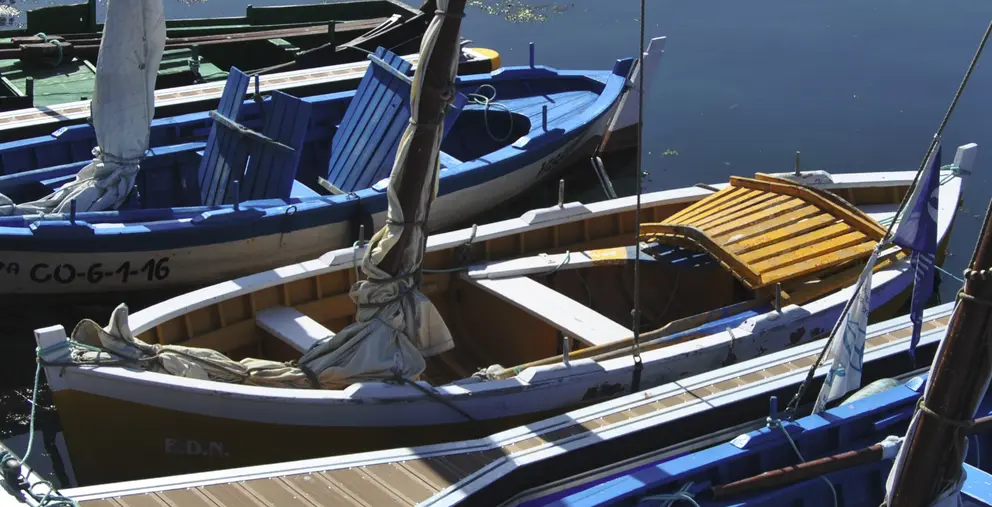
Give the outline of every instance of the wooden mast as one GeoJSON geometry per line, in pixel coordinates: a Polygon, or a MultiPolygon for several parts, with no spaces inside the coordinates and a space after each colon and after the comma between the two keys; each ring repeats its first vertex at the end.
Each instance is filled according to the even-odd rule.
{"type": "MultiPolygon", "coordinates": [[[[443,122],[445,110],[451,100],[452,84],[448,82],[450,71],[459,51],[459,31],[466,0],[449,0],[445,16],[432,54],[428,60],[416,68],[414,82],[419,74],[423,74],[423,87],[416,112],[411,117],[435,119],[425,123],[437,125],[443,122]]],[[[415,128],[405,163],[408,168],[399,181],[390,181],[390,186],[394,188],[404,217],[415,217],[420,206],[421,192],[427,178],[435,178],[434,147],[439,130],[424,124],[424,128],[415,128]]],[[[404,227],[397,244],[390,249],[378,266],[396,277],[403,268],[405,251],[411,238],[411,227],[404,227]]],[[[435,195],[430,194],[425,204],[425,220],[435,195]]]]}
{"type": "Polygon", "coordinates": [[[895,465],[899,466],[890,497],[890,506],[926,506],[931,504],[945,487],[956,480],[961,472],[966,435],[963,429],[974,415],[992,377],[992,367],[989,334],[992,317],[992,275],[990,271],[992,264],[992,202],[990,204],[957,306],[948,325],[948,330],[930,372],[931,377],[919,412],[911,423],[903,451],[905,455],[895,465]]]}

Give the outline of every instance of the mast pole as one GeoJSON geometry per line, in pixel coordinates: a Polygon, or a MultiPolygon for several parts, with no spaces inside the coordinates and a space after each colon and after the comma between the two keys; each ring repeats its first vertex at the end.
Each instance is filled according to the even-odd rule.
{"type": "Polygon", "coordinates": [[[948,332],[940,346],[932,367],[928,384],[917,413],[910,425],[902,455],[898,461],[888,505],[909,506],[929,506],[947,485],[956,482],[961,471],[967,435],[964,430],[972,424],[972,419],[992,377],[992,345],[989,341],[992,322],[992,219],[991,201],[969,269],[965,270],[965,285],[958,295],[959,300],[948,326],[948,332]]]}
{"type": "MultiPolygon", "coordinates": [[[[444,17],[429,59],[416,68],[414,80],[416,85],[421,78],[423,84],[417,106],[416,117],[430,119],[428,123],[442,123],[446,107],[453,99],[453,83],[449,82],[451,71],[459,51],[459,33],[466,0],[448,0],[446,12],[437,11],[436,15],[444,17]]],[[[421,204],[421,191],[427,178],[436,177],[434,169],[436,163],[434,149],[440,130],[422,124],[412,134],[405,164],[408,169],[398,181],[390,180],[390,184],[395,190],[402,215],[408,221],[415,217],[421,204]]],[[[378,266],[397,277],[403,268],[404,253],[411,245],[412,227],[404,227],[396,243],[386,254],[378,266]]],[[[424,216],[425,222],[435,195],[431,193],[427,197],[424,216]]],[[[425,45],[430,41],[424,41],[421,53],[425,45]]],[[[424,2],[428,6],[434,2],[424,2]]],[[[426,228],[426,224],[419,224],[426,228]]]]}

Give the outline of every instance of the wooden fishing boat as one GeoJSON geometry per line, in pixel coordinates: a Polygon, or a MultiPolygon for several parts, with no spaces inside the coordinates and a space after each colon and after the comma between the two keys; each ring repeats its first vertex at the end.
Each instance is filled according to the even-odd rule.
{"type": "MultiPolygon", "coordinates": [[[[134,453],[131,457],[117,457],[113,463],[127,476],[210,469],[453,440],[484,435],[628,392],[634,377],[629,297],[634,198],[624,198],[591,204],[571,203],[526,213],[518,219],[432,236],[428,242],[422,289],[450,327],[456,348],[429,358],[420,382],[358,381],[320,390],[240,384],[178,376],[120,364],[73,364],[64,328],[56,326],[35,331],[71,455],[87,460],[111,444],[134,453]],[[273,445],[260,446],[249,436],[267,434],[273,445]]],[[[642,252],[644,330],[641,336],[640,388],[651,387],[818,338],[828,332],[846,300],[866,258],[914,177],[916,172],[830,174],[820,172],[732,179],[730,183],[670,190],[643,195],[644,240],[653,244],[642,252]]],[[[258,357],[291,361],[316,343],[325,343],[355,318],[356,307],[348,295],[362,249],[357,247],[333,251],[320,258],[204,288],[158,304],[129,316],[119,307],[105,333],[135,337],[147,344],[176,345],[220,352],[231,358],[258,357]]],[[[963,174],[970,168],[977,145],[960,148],[954,170],[943,170],[939,196],[938,236],[945,245],[960,199],[963,174]]],[[[895,303],[913,280],[905,254],[886,251],[872,280],[872,304],[895,303]]]]}
{"type": "MultiPolygon", "coordinates": [[[[722,443],[740,434],[764,426],[765,420],[754,420],[767,414],[769,396],[785,397],[796,391],[826,340],[815,341],[596,404],[477,439],[286,462],[114,483],[116,470],[103,470],[114,459],[115,450],[100,456],[92,463],[73,458],[61,487],[75,484],[70,469],[103,471],[94,483],[95,474],[85,473],[89,485],[59,491],[85,507],[107,505],[136,506],[153,498],[171,505],[189,498],[250,498],[277,505],[287,496],[303,497],[316,507],[340,505],[344,496],[371,505],[472,506],[512,505],[555,494],[623,471],[618,464],[649,463],[665,456],[665,449],[694,441],[693,451],[722,443]]],[[[868,381],[902,375],[905,370],[905,354],[913,327],[907,315],[869,325],[862,372],[868,381]]],[[[945,334],[954,303],[946,303],[923,312],[927,329],[921,333],[917,358],[928,361],[945,334]]],[[[823,378],[827,366],[819,369],[819,378],[823,378]]]]}
{"type": "MultiPolygon", "coordinates": [[[[227,79],[227,69],[233,66],[252,73],[272,73],[360,61],[381,45],[403,54],[415,51],[435,7],[432,0],[417,9],[399,0],[355,0],[322,4],[261,7],[247,6],[245,16],[222,18],[171,20],[167,22],[167,42],[156,84],[161,89],[227,79]]],[[[0,64],[0,111],[78,101],[92,93],[103,26],[96,23],[95,0],[83,3],[45,7],[27,11],[27,28],[0,32],[0,64]]]]}
{"type": "MultiPolygon", "coordinates": [[[[260,103],[241,100],[249,83],[244,73],[232,73],[218,111],[156,121],[151,131],[152,154],[140,163],[135,196],[124,209],[49,217],[29,216],[0,217],[0,294],[74,294],[197,286],[316,257],[325,251],[354,243],[363,224],[369,234],[385,221],[387,179],[402,131],[409,118],[409,62],[381,49],[357,91],[296,99],[280,92],[260,103]],[[223,141],[231,129],[222,125],[215,139],[217,113],[291,148],[271,158],[264,142],[248,140],[241,144],[223,141]]],[[[620,60],[612,71],[561,71],[541,66],[508,67],[492,73],[458,77],[456,110],[447,116],[449,133],[442,146],[439,197],[430,219],[432,228],[445,228],[504,202],[594,148],[617,109],[633,60],[620,60]],[[465,104],[465,94],[473,94],[475,103],[465,104]]],[[[0,191],[18,203],[38,198],[75,179],[95,141],[90,127],[71,127],[57,138],[24,143],[4,155],[4,171],[16,171],[0,177],[0,191]],[[35,161],[52,167],[32,171],[35,161]]]]}

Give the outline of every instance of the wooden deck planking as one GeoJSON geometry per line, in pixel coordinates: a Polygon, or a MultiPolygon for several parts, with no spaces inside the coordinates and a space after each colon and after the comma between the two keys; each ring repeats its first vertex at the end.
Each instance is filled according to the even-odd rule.
{"type": "Polygon", "coordinates": [[[881,235],[882,227],[868,215],[835,196],[812,188],[769,177],[762,180],[732,177],[730,187],[701,200],[661,223],[645,224],[642,228],[642,238],[706,251],[722,264],[750,289],[758,289],[777,283],[808,275],[818,270],[866,257],[881,235]]]}
{"type": "Polygon", "coordinates": [[[740,254],[741,259],[747,262],[759,262],[786,253],[799,249],[810,246],[818,242],[828,240],[840,235],[846,234],[849,230],[846,224],[836,223],[835,224],[814,228],[809,234],[776,242],[764,247],[740,254]]]}
{"type": "Polygon", "coordinates": [[[768,220],[802,208],[806,205],[802,200],[780,196],[785,198],[768,201],[767,206],[760,206],[753,209],[747,210],[714,222],[704,228],[713,237],[732,233],[736,230],[753,224],[755,220],[768,220]]]}
{"type": "MultiPolygon", "coordinates": [[[[555,443],[574,438],[585,438],[590,431],[626,424],[634,418],[645,418],[729,391],[769,382],[773,379],[806,370],[814,361],[820,349],[812,347],[801,354],[744,374],[730,377],[718,376],[708,383],[658,395],[648,403],[626,404],[602,412],[587,420],[574,420],[567,425],[547,427],[522,440],[518,439],[481,452],[473,448],[440,456],[391,461],[346,468],[249,480],[82,501],[82,507],[207,506],[219,507],[299,505],[320,507],[343,505],[370,506],[415,505],[453,486],[501,458],[520,453],[539,452],[542,444],[555,443]]],[[[912,325],[907,320],[894,329],[875,330],[867,339],[866,352],[909,338],[912,325]]],[[[947,327],[950,317],[947,310],[924,317],[924,333],[947,327]]]]}
{"type": "Polygon", "coordinates": [[[778,241],[789,239],[817,228],[836,221],[835,217],[823,214],[814,206],[810,205],[787,214],[760,221],[751,226],[735,231],[728,235],[717,235],[716,240],[724,242],[725,247],[738,254],[744,253],[778,241]]]}
{"type": "Polygon", "coordinates": [[[776,195],[771,193],[760,193],[738,201],[724,208],[713,210],[693,219],[684,221],[684,225],[690,225],[704,229],[710,229],[729,221],[743,216],[750,215],[788,200],[789,196],[776,195]]]}
{"type": "MultiPolygon", "coordinates": [[[[785,267],[820,257],[869,241],[863,234],[857,231],[852,231],[848,228],[841,234],[837,234],[831,239],[816,242],[791,252],[785,252],[789,255],[781,255],[762,261],[754,263],[754,268],[763,273],[769,273],[785,267]]],[[[815,232],[808,235],[813,236],[815,232]]]]}

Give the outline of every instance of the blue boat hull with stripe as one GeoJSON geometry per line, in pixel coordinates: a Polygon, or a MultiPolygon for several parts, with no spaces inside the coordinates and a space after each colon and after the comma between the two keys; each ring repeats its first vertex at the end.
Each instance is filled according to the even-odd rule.
{"type": "MultiPolygon", "coordinates": [[[[206,166],[229,162],[210,155],[208,136],[216,123],[204,112],[153,121],[150,153],[138,174],[137,197],[121,210],[52,217],[0,217],[0,294],[86,293],[156,289],[204,284],[307,259],[354,242],[363,223],[368,238],[383,223],[387,206],[385,190],[395,148],[387,146],[396,124],[406,122],[395,110],[403,94],[402,79],[398,78],[382,87],[382,107],[358,119],[348,116],[356,91],[286,100],[300,116],[308,108],[309,118],[301,137],[298,125],[282,125],[283,130],[295,128],[299,151],[281,163],[252,160],[251,146],[233,155],[245,158],[236,162],[264,172],[268,165],[293,166],[293,156],[298,159],[292,179],[270,168],[265,185],[242,173],[243,182],[217,186],[224,174],[206,166]],[[286,187],[288,196],[272,197],[272,186],[286,187]],[[398,118],[383,126],[382,109],[398,118]],[[369,121],[379,121],[375,131],[360,132],[369,121]],[[351,121],[353,130],[350,138],[342,133],[351,121]],[[381,146],[373,146],[378,138],[387,138],[381,146]]],[[[561,71],[545,67],[508,67],[492,73],[458,77],[454,121],[442,145],[439,196],[432,209],[430,228],[435,229],[451,226],[498,205],[591,150],[604,133],[626,87],[632,59],[619,60],[612,71],[561,71]],[[478,93],[467,105],[463,96],[478,93]]],[[[67,127],[50,136],[0,145],[0,191],[20,202],[41,196],[70,180],[88,161],[95,139],[91,126],[67,127]]],[[[235,117],[225,120],[262,133],[280,128],[272,112],[278,97],[219,105],[235,117]]],[[[224,149],[223,128],[217,140],[224,149]]]]}

